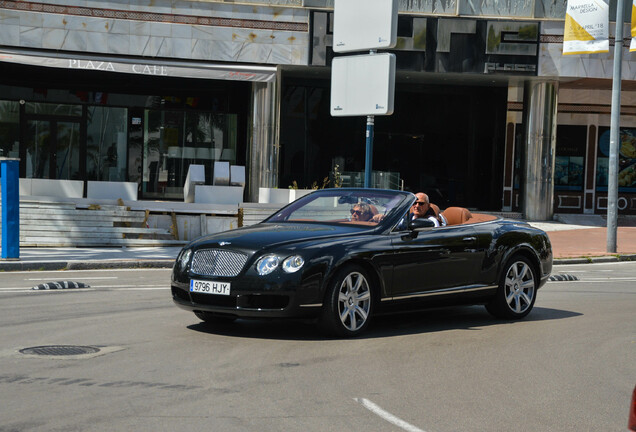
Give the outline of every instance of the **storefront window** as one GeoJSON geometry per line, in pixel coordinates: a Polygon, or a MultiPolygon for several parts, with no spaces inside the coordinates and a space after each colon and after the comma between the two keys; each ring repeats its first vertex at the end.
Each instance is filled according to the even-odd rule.
{"type": "Polygon", "coordinates": [[[557,128],[557,136],[555,166],[555,190],[563,190],[582,191],[583,187],[584,173],[584,163],[586,151],[586,126],[577,126],[559,125],[557,128]]]}
{"type": "Polygon", "coordinates": [[[67,116],[80,117],[82,113],[82,109],[81,105],[56,104],[32,102],[27,102],[25,106],[25,113],[28,114],[38,115],[55,116],[67,116]]]}
{"type": "Polygon", "coordinates": [[[190,164],[204,165],[206,174],[206,184],[212,184],[214,161],[226,161],[232,164],[236,164],[237,126],[236,115],[202,112],[151,110],[145,110],[144,116],[143,179],[143,193],[145,198],[160,198],[183,199],[183,188],[190,164]]]}
{"type": "Polygon", "coordinates": [[[126,181],[126,173],[127,125],[127,109],[96,106],[89,106],[87,112],[86,167],[88,180],[111,181],[126,181]]]}
{"type": "MultiPolygon", "coordinates": [[[[621,128],[619,140],[619,163],[618,182],[619,192],[636,192],[636,129],[621,128]]],[[[607,127],[599,127],[599,146],[596,175],[596,185],[598,191],[607,191],[608,187],[610,135],[610,129],[607,127]]]]}
{"type": "Polygon", "coordinates": [[[0,157],[19,158],[19,103],[11,101],[0,101],[0,157]]]}

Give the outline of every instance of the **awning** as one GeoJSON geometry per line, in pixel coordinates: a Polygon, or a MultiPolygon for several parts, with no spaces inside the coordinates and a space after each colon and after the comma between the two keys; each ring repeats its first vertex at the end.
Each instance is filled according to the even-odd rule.
{"type": "Polygon", "coordinates": [[[267,82],[275,81],[276,67],[272,66],[257,66],[218,64],[203,62],[189,62],[158,60],[142,58],[128,58],[92,55],[38,51],[16,50],[4,48],[0,48],[0,62],[20,63],[28,65],[70,69],[134,74],[138,75],[176,77],[223,80],[267,82]]]}

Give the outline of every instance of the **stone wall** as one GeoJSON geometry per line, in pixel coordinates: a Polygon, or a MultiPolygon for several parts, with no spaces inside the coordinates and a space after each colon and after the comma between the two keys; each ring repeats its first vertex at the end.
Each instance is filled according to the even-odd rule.
{"type": "Polygon", "coordinates": [[[303,8],[256,6],[194,1],[137,1],[129,0],[90,2],[78,0],[56,1],[45,2],[21,1],[0,1],[0,45],[24,48],[118,55],[180,59],[291,65],[306,65],[308,61],[309,43],[309,11],[303,8]]]}

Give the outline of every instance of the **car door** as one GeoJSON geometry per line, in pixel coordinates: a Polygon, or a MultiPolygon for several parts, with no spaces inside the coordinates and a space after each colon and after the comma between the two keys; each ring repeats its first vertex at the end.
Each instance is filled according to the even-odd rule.
{"type": "Polygon", "coordinates": [[[439,290],[448,290],[473,284],[478,277],[483,251],[476,248],[476,230],[469,225],[452,226],[433,228],[415,233],[406,231],[393,233],[392,243],[393,247],[393,273],[392,296],[397,297],[421,294],[439,290]]]}

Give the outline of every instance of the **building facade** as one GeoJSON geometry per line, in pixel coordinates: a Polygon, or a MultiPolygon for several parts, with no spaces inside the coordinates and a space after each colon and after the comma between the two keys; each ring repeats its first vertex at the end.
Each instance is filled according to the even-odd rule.
{"type": "MultiPolygon", "coordinates": [[[[47,1],[0,1],[0,148],[3,156],[20,158],[20,177],[29,178],[122,181],[137,183],[140,200],[183,200],[183,186],[189,164],[204,164],[209,183],[214,160],[247,166],[245,201],[258,201],[259,187],[308,188],[333,185],[336,175],[345,186],[363,184],[366,118],[332,118],[329,113],[334,1],[324,0],[194,1],[47,1]]],[[[545,0],[502,2],[399,0],[396,91],[394,114],[375,118],[373,186],[426,191],[439,206],[456,205],[482,210],[521,211],[530,219],[549,219],[554,212],[605,213],[607,205],[607,173],[613,46],[607,54],[562,56],[562,45],[566,0],[545,0]]],[[[624,44],[618,208],[620,214],[636,214],[636,63],[628,50],[628,26],[624,26],[624,44]]]]}

